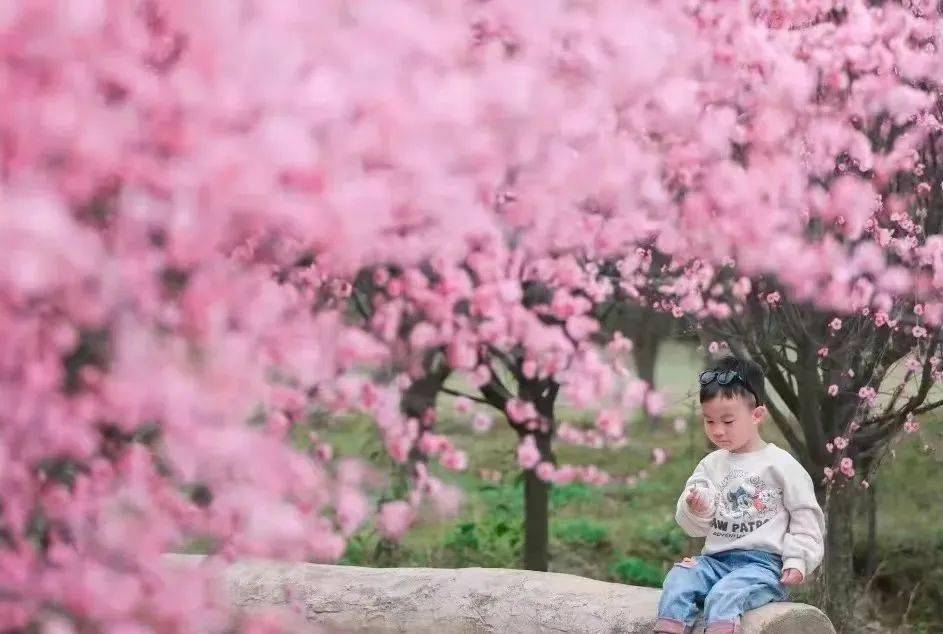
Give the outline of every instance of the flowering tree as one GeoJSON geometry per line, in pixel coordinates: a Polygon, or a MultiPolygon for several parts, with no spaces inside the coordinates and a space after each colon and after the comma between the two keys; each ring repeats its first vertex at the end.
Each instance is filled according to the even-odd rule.
{"type": "MultiPolygon", "coordinates": [[[[517,458],[524,471],[525,519],[523,565],[532,570],[548,569],[548,485],[579,481],[595,485],[607,484],[612,476],[592,465],[557,464],[553,440],[597,448],[625,446],[625,416],[641,406],[654,414],[662,409],[662,398],[639,379],[629,379],[623,362],[631,343],[617,332],[603,348],[597,315],[601,300],[612,293],[607,281],[572,257],[544,258],[528,263],[499,244],[481,245],[461,263],[424,266],[393,272],[381,267],[361,276],[352,289],[352,303],[373,336],[389,343],[394,353],[393,365],[402,370],[404,425],[385,431],[388,447],[396,460],[418,463],[418,481],[426,480],[425,459],[436,458],[448,469],[464,469],[468,458],[447,438],[437,433],[435,407],[440,392],[457,396],[456,408],[476,431],[487,431],[493,423],[488,411],[472,411],[476,403],[498,411],[518,434],[517,458]],[[593,427],[587,430],[559,419],[555,406],[562,395],[570,406],[599,412],[593,427]],[[465,387],[456,389],[453,378],[465,387]]],[[[664,461],[663,451],[652,456],[658,464],[664,461]]]]}
{"type": "MultiPolygon", "coordinates": [[[[258,554],[333,560],[371,511],[360,468],[333,464],[324,446],[303,454],[290,443],[307,406],[365,410],[375,419],[394,457],[417,462],[431,454],[456,467],[463,461],[422,419],[447,375],[461,371],[522,430],[519,456],[534,483],[595,475],[554,466],[547,438],[553,426],[556,390],[578,403],[604,399],[598,430],[616,439],[628,408],[647,398],[641,384],[625,380],[594,336],[606,294],[645,297],[655,288],[670,312],[722,319],[734,315],[749,292],[739,276],[773,278],[782,297],[836,314],[870,306],[872,316],[911,295],[932,328],[937,313],[938,221],[905,237],[930,202],[937,205],[939,23],[935,3],[795,2],[553,1],[538,14],[516,2],[302,2],[39,0],[0,8],[0,235],[6,256],[0,263],[0,388],[5,396],[0,433],[0,627],[55,624],[76,630],[138,625],[159,629],[222,630],[228,623],[203,575],[162,566],[160,554],[202,537],[217,555],[258,554]],[[368,271],[377,289],[359,322],[346,311],[354,282],[368,271]],[[874,287],[867,300],[850,300],[862,277],[874,287]],[[392,368],[407,375],[400,383],[382,381],[392,368]],[[669,263],[651,273],[652,253],[669,263]]],[[[413,494],[380,509],[376,520],[390,537],[405,531],[422,498],[450,506],[450,491],[419,468],[413,494]]],[[[876,416],[870,430],[895,421],[876,416]]]]}
{"type": "MultiPolygon", "coordinates": [[[[869,488],[894,436],[919,430],[919,415],[943,405],[929,393],[942,379],[939,345],[943,306],[940,301],[940,234],[943,218],[940,78],[939,21],[932,3],[872,6],[849,4],[824,14],[770,9],[763,17],[790,40],[816,78],[809,102],[800,109],[753,114],[746,139],[735,161],[741,168],[735,181],[724,181],[721,188],[697,188],[685,194],[682,203],[689,215],[715,227],[727,221],[726,209],[748,203],[757,215],[742,218],[741,243],[731,250],[706,242],[699,245],[708,253],[725,252],[729,259],[679,257],[636,288],[641,303],[678,316],[690,315],[715,353],[719,343],[766,366],[768,379],[781,404],[769,403],[771,418],[819,486],[828,519],[828,542],[821,586],[824,606],[835,619],[844,619],[853,605],[852,483],[869,488]],[[801,167],[801,173],[774,184],[784,165],[766,162],[788,147],[804,160],[787,168],[801,167]],[[772,223],[799,221],[802,235],[763,236],[772,223]],[[803,185],[793,206],[785,199],[787,182],[803,185]],[[769,170],[749,189],[742,180],[757,168],[769,170]],[[755,242],[767,249],[761,258],[748,243],[755,242]],[[772,133],[779,147],[766,145],[772,133]]],[[[705,231],[708,242],[718,234],[705,231]]]]}

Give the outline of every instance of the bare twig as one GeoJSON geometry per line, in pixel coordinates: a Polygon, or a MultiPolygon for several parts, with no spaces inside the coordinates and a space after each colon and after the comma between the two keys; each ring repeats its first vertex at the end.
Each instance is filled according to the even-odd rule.
{"type": "Polygon", "coordinates": [[[454,396],[467,398],[467,399],[484,404],[491,404],[488,400],[448,388],[442,387],[441,390],[443,392],[454,396]]]}

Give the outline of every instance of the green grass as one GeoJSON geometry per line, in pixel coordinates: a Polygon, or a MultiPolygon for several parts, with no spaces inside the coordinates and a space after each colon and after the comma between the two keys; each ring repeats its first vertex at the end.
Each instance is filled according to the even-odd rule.
{"type": "MultiPolygon", "coordinates": [[[[658,586],[672,562],[699,549],[698,540],[689,539],[674,523],[674,502],[695,464],[708,450],[697,423],[679,435],[666,423],[662,429],[651,429],[647,421],[635,421],[630,428],[631,443],[619,450],[595,450],[558,445],[557,454],[560,463],[595,464],[616,476],[630,475],[645,467],[647,474],[631,487],[623,483],[596,488],[577,484],[551,489],[551,570],[611,581],[658,586]],[[670,461],[659,467],[651,467],[651,448],[658,446],[669,451],[670,461]]],[[[465,423],[469,417],[455,413],[450,396],[440,402],[440,428],[469,454],[469,469],[462,473],[445,472],[434,465],[433,473],[462,488],[465,496],[460,517],[445,522],[423,521],[398,544],[383,542],[369,529],[354,537],[344,562],[356,565],[457,567],[472,566],[518,567],[522,532],[523,494],[516,465],[516,436],[501,419],[488,434],[475,434],[465,423]],[[482,470],[504,474],[498,483],[481,477],[482,470]]],[[[925,420],[920,435],[899,437],[889,458],[874,481],[879,502],[878,531],[879,572],[871,582],[871,597],[893,624],[899,622],[914,592],[908,619],[914,631],[931,631],[938,624],[931,622],[943,600],[943,490],[938,486],[942,458],[937,454],[923,455],[923,441],[939,444],[943,430],[941,419],[925,420]]],[[[672,404],[667,421],[678,415],[693,415],[691,378],[700,366],[700,355],[689,346],[669,345],[661,356],[656,377],[672,404]]],[[[334,445],[336,456],[366,456],[379,472],[396,477],[397,469],[385,454],[370,421],[352,418],[336,422],[324,435],[334,445]]],[[[789,448],[770,422],[763,436],[782,447],[789,448]]],[[[562,420],[578,420],[584,414],[562,407],[562,420]]],[[[858,536],[864,536],[864,517],[859,517],[858,536]]],[[[857,558],[863,562],[866,553],[858,552],[857,558]]]]}

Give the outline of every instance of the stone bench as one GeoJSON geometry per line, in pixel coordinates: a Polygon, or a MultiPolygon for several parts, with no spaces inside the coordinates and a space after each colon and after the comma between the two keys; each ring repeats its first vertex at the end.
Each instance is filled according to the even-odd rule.
{"type": "MultiPolygon", "coordinates": [[[[507,634],[546,632],[627,634],[651,632],[660,590],[603,582],[566,574],[504,569],[480,569],[373,568],[261,561],[247,561],[234,563],[226,569],[226,583],[234,604],[246,608],[286,604],[292,596],[301,606],[306,621],[360,633],[432,633],[437,634],[494,633],[507,634]]],[[[742,625],[744,634],[834,634],[834,628],[822,611],[804,604],[778,602],[745,614],[742,625]]],[[[198,565],[200,557],[175,555],[170,558],[180,565],[198,565]]]]}

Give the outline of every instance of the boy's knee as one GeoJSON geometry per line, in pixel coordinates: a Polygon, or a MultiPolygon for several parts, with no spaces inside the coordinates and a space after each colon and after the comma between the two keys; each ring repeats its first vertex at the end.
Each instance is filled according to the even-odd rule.
{"type": "Polygon", "coordinates": [[[729,587],[715,586],[705,598],[704,605],[704,614],[708,621],[717,620],[735,620],[751,609],[758,607],[777,600],[781,598],[774,589],[761,585],[742,587],[729,587]]]}
{"type": "Polygon", "coordinates": [[[706,592],[707,588],[701,587],[704,585],[700,575],[695,569],[686,567],[676,564],[671,569],[666,576],[662,586],[662,595],[679,596],[695,593],[699,590],[706,592]]]}
{"type": "Polygon", "coordinates": [[[692,579],[696,577],[691,570],[674,565],[669,571],[666,576],[662,587],[663,591],[676,588],[686,587],[691,585],[692,579]]]}
{"type": "Polygon", "coordinates": [[[705,598],[704,605],[704,614],[709,618],[720,615],[725,616],[739,615],[743,613],[742,607],[747,596],[745,592],[741,590],[727,590],[715,587],[705,598]]]}

